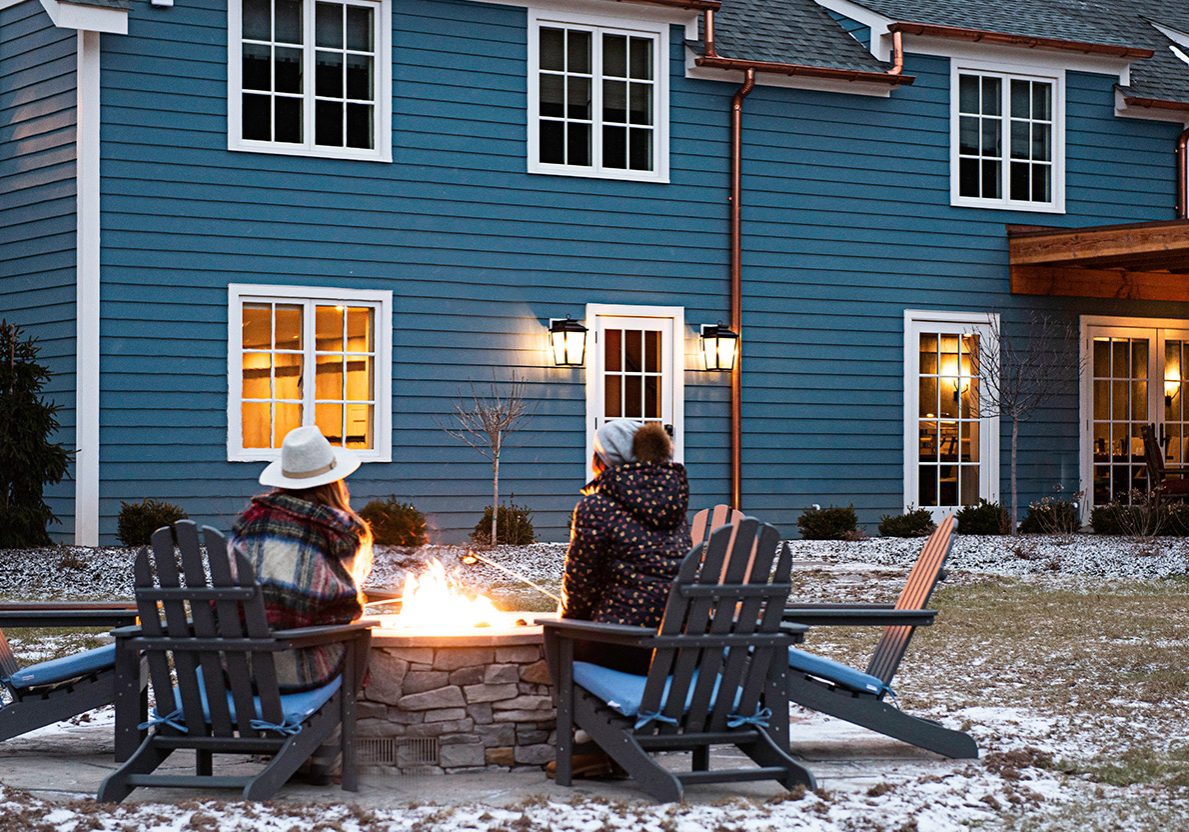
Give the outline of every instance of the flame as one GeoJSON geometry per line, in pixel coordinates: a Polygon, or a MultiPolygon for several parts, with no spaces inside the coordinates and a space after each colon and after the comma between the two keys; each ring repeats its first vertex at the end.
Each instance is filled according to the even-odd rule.
{"type": "Polygon", "coordinates": [[[404,584],[401,611],[392,618],[392,626],[402,629],[414,629],[431,632],[453,631],[477,628],[508,626],[515,623],[516,615],[498,610],[488,596],[468,591],[437,559],[432,559],[421,575],[407,574],[404,584]]]}

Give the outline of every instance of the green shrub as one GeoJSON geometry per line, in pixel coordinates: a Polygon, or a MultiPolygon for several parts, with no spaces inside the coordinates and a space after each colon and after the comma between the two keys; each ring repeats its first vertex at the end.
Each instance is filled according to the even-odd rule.
{"type": "Polygon", "coordinates": [[[149,544],[152,533],[160,528],[188,518],[188,514],[179,506],[166,502],[146,498],[140,503],[122,503],[118,519],[118,539],[127,546],[137,546],[149,544]]]}
{"type": "Polygon", "coordinates": [[[1081,527],[1078,508],[1070,501],[1046,497],[1039,501],[1031,503],[1027,514],[1018,527],[1019,533],[1030,534],[1075,534],[1081,527]]]}
{"type": "Polygon", "coordinates": [[[905,514],[892,516],[886,515],[882,518],[878,528],[880,535],[886,537],[909,538],[928,536],[937,528],[928,509],[920,508],[914,510],[910,508],[905,514]]]}
{"type": "Polygon", "coordinates": [[[992,503],[981,499],[977,505],[964,506],[956,514],[956,530],[958,534],[971,535],[1004,535],[1010,533],[1010,520],[1007,510],[998,503],[992,503]]]}
{"type": "Polygon", "coordinates": [[[426,518],[412,503],[401,502],[393,495],[385,499],[376,499],[369,501],[358,513],[370,525],[375,543],[379,544],[410,547],[424,545],[428,541],[426,518]]]}
{"type": "Polygon", "coordinates": [[[1091,511],[1090,524],[1095,534],[1131,537],[1173,536],[1189,536],[1189,506],[1180,503],[1166,504],[1150,498],[1147,494],[1138,491],[1132,493],[1130,506],[1116,501],[1096,507],[1091,511]]]}
{"type": "Polygon", "coordinates": [[[845,507],[810,508],[804,511],[797,519],[797,524],[803,539],[810,540],[845,540],[857,533],[857,517],[852,505],[845,507]]]}
{"type": "MultiPolygon", "coordinates": [[[[498,544],[525,545],[535,542],[536,538],[532,522],[532,511],[526,507],[513,505],[501,505],[498,512],[496,534],[498,544]]],[[[484,545],[491,545],[492,506],[485,507],[483,516],[476,525],[471,536],[473,542],[484,545]]]]}

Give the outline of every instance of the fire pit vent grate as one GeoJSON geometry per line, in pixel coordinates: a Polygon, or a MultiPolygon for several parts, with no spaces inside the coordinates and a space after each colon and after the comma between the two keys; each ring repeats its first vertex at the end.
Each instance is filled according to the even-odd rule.
{"type": "Polygon", "coordinates": [[[406,776],[436,772],[439,764],[439,739],[435,737],[419,738],[373,737],[362,737],[357,739],[357,759],[361,766],[394,768],[406,776]]]}

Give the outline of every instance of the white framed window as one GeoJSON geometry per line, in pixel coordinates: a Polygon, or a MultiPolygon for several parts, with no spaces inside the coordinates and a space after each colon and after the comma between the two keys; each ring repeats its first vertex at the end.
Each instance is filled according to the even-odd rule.
{"type": "Polygon", "coordinates": [[[983,346],[992,335],[992,318],[989,314],[906,310],[904,333],[904,507],[926,508],[938,516],[984,499],[996,502],[999,491],[999,417],[979,416],[980,387],[978,361],[983,346]]]}
{"type": "Polygon", "coordinates": [[[592,342],[588,349],[586,367],[587,421],[587,466],[593,454],[593,435],[607,420],[622,418],[659,422],[673,427],[674,459],[683,460],[684,438],[683,414],[685,351],[684,307],[675,307],[587,304],[585,318],[592,342]]]}
{"type": "Polygon", "coordinates": [[[951,204],[961,206],[1057,213],[1064,212],[1064,70],[1012,71],[953,60],[951,66],[951,204]]]}
{"type": "Polygon", "coordinates": [[[391,0],[228,0],[228,148],[234,150],[391,162],[391,0]]]}
{"type": "Polygon", "coordinates": [[[241,284],[230,284],[228,307],[228,461],[260,461],[276,459],[285,434],[303,425],[317,425],[332,444],[356,450],[365,461],[391,461],[392,292],[384,291],[241,284]]]}
{"type": "Polygon", "coordinates": [[[668,24],[618,20],[571,14],[560,20],[531,8],[529,12],[528,107],[528,172],[661,182],[668,181],[668,74],[666,70],[668,24]]]}

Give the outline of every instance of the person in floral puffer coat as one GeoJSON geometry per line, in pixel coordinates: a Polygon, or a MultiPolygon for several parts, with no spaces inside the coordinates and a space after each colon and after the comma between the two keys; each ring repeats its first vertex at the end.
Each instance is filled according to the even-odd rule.
{"type": "MultiPolygon", "coordinates": [[[[661,424],[616,420],[606,424],[596,433],[593,467],[597,476],[583,488],[583,497],[574,510],[563,579],[561,617],[655,628],[661,621],[672,581],[692,544],[687,517],[689,490],[685,467],[672,461],[672,443],[661,424]]],[[[647,670],[651,651],[579,644],[578,658],[640,675],[647,670]]]]}

